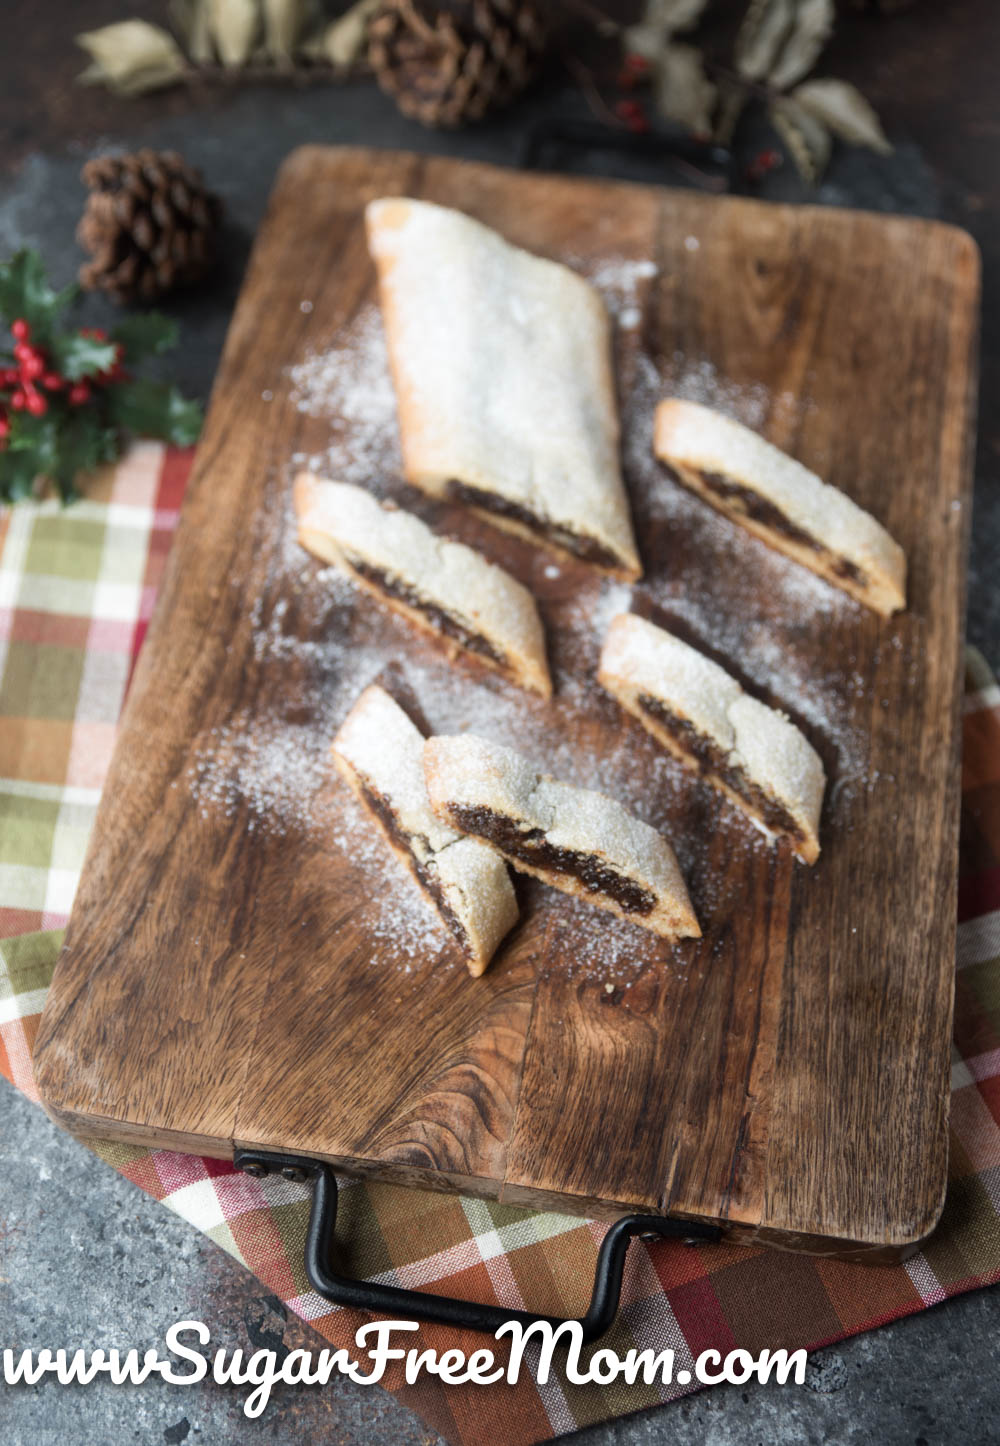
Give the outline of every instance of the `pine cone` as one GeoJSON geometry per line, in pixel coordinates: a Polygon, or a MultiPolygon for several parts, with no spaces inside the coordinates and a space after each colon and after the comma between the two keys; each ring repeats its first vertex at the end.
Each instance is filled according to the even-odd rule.
{"type": "Polygon", "coordinates": [[[91,191],[76,233],[79,245],[93,257],[79,269],[79,281],[86,289],[106,291],[115,301],[151,301],[179,286],[187,286],[201,279],[214,264],[218,228],[222,211],[220,199],[205,188],[200,174],[177,153],[144,149],[132,154],[101,157],[87,162],[80,175],[91,191]]]}
{"type": "Polygon", "coordinates": [[[453,127],[482,118],[488,110],[504,105],[530,82],[545,43],[543,22],[533,0],[445,0],[437,5],[431,0],[388,0],[369,22],[369,60],[381,89],[394,97],[402,113],[428,126],[453,127]]]}

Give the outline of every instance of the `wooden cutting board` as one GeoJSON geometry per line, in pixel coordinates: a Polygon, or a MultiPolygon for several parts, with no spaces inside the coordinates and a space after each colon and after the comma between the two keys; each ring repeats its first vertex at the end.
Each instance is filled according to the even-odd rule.
{"type": "Polygon", "coordinates": [[[75,1132],[229,1157],[235,1144],[315,1155],[362,1175],[604,1217],[631,1208],[723,1223],[731,1238],[885,1260],[907,1253],[936,1223],[945,1185],[955,921],[961,638],[975,377],[979,257],[968,235],[937,223],[515,172],[399,153],[305,148],[283,166],[235,314],[155,617],[136,671],[65,944],[37,1040],[34,1069],[49,1113],[75,1132]],[[647,575],[632,593],[406,490],[395,474],[395,442],[361,209],[370,198],[402,192],[465,209],[531,250],[565,259],[603,284],[617,310],[626,474],[647,575]],[[378,675],[400,689],[437,732],[467,726],[519,746],[560,777],[607,788],[674,839],[706,937],[674,947],[532,882],[518,885],[524,919],[485,977],[474,981],[326,761],[329,740],[360,687],[378,675]],[[548,706],[443,655],[298,551],[287,504],[291,459],[331,448],[331,463],[482,548],[535,589],[547,626],[558,697],[548,706]],[[818,866],[801,867],[665,757],[592,681],[603,626],[629,604],[695,641],[802,724],[830,773],[818,866]],[[885,622],[756,542],[667,479],[649,455],[651,408],[668,389],[711,401],[744,418],[869,508],[904,545],[910,563],[908,612],[885,622]]]}

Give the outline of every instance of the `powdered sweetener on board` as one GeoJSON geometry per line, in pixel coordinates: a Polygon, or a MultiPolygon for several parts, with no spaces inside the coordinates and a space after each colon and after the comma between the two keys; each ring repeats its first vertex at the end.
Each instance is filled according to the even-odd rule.
{"type": "MultiPolygon", "coordinates": [[[[593,676],[607,624],[639,596],[685,622],[723,657],[737,658],[750,684],[785,705],[836,761],[832,789],[837,795],[875,785],[866,775],[866,742],[848,722],[850,689],[864,687],[860,674],[814,677],[769,629],[746,622],[754,610],[739,607],[740,591],[769,588],[792,617],[806,610],[847,618],[858,605],[808,572],[774,554],[669,479],[653,457],[651,442],[654,405],[667,393],[705,402],[755,427],[776,407],[793,408],[794,397],[770,398],[763,386],[737,387],[719,376],[710,359],[673,353],[661,369],[641,352],[619,370],[628,381],[622,404],[625,473],[630,491],[656,518],[682,518],[736,595],[737,606],[722,610],[708,585],[651,569],[635,590],[544,554],[537,571],[557,694],[549,704],[474,665],[449,661],[443,650],[365,595],[335,569],[322,567],[298,546],[289,495],[270,582],[278,600],[267,609],[258,598],[251,614],[255,658],[274,673],[274,715],[233,720],[198,747],[188,781],[201,810],[244,811],[248,827],[283,834],[304,828],[353,861],[369,884],[364,924],[373,944],[373,964],[409,973],[421,955],[438,954],[462,967],[434,910],[328,763],[332,735],[364,687],[391,666],[435,732],[477,732],[517,748],[555,777],[606,792],[672,839],[685,874],[701,880],[694,907],[706,914],[714,903],[704,864],[705,838],[671,833],[670,821],[698,784],[634,724],[622,719],[593,676]],[[280,708],[282,669],[294,666],[299,721],[289,725],[280,708]],[[615,719],[612,745],[588,751],[578,739],[615,719]]],[[[326,351],[309,353],[275,384],[302,414],[329,423],[330,439],[322,453],[293,455],[285,482],[303,465],[333,479],[363,483],[377,495],[401,495],[399,434],[384,335],[378,308],[366,304],[326,351]]],[[[581,902],[529,882],[530,907],[543,909],[560,942],[558,969],[624,983],[654,962],[685,971],[685,951],[581,902]]],[[[633,347],[642,303],[657,270],[652,262],[607,258],[588,270],[618,322],[619,340],[633,347]]],[[[721,800],[712,800],[717,819],[745,849],[766,850],[772,846],[721,800]]]]}

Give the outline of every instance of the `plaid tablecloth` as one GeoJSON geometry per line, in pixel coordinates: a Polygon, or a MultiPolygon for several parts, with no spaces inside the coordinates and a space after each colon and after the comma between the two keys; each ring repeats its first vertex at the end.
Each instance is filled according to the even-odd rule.
{"type": "MultiPolygon", "coordinates": [[[[30,1049],[68,915],[128,679],[146,627],[190,464],[189,455],[143,444],[95,483],[87,500],[66,511],[53,504],[24,505],[0,517],[0,1070],[24,1093],[35,1099],[30,1049]]],[[[925,1250],[902,1267],[876,1268],[721,1244],[694,1248],[668,1242],[632,1244],[620,1317],[604,1344],[616,1350],[673,1346],[680,1369],[704,1349],[819,1347],[1000,1279],[1000,693],[981,661],[970,655],[965,718],[960,913],[948,1200],[942,1224],[925,1250]]],[[[398,1284],[563,1314],[579,1312],[588,1294],[603,1227],[579,1219],[375,1184],[344,1182],[338,1231],[353,1273],[398,1284]]],[[[217,1241],[329,1341],[349,1346],[360,1319],[311,1293],[302,1266],[309,1188],[280,1180],[254,1181],[218,1161],[94,1142],[93,1147],[109,1164],[217,1241]]],[[[508,1446],[540,1440],[685,1393],[690,1387],[537,1385],[525,1374],[518,1385],[447,1387],[425,1378],[415,1388],[387,1379],[445,1437],[456,1443],[508,1446]]],[[[483,1339],[424,1325],[419,1340],[438,1349],[482,1346],[483,1339]]]]}

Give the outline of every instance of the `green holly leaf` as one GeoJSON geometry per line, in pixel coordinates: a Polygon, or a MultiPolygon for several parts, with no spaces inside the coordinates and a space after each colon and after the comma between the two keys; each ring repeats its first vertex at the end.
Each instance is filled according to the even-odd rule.
{"type": "Polygon", "coordinates": [[[34,481],[38,474],[30,453],[10,450],[0,453],[0,500],[7,502],[14,502],[28,498],[32,495],[34,481]]]}
{"type": "Polygon", "coordinates": [[[55,477],[59,462],[59,423],[55,412],[51,411],[41,417],[20,413],[9,437],[8,455],[20,455],[30,459],[35,476],[55,477]]]}
{"type": "Polygon", "coordinates": [[[59,430],[58,462],[54,478],[64,499],[75,492],[75,478],[82,472],[91,472],[101,464],[116,459],[120,452],[120,436],[116,428],[107,424],[98,407],[83,407],[66,416],[59,430]]]}
{"type": "Polygon", "coordinates": [[[21,412],[14,420],[6,451],[0,455],[0,487],[6,499],[17,500],[31,495],[35,480],[41,477],[56,478],[59,465],[59,422],[51,412],[40,418],[21,412]]]}
{"type": "Polygon", "coordinates": [[[116,325],[111,334],[113,341],[123,345],[126,363],[131,364],[146,357],[161,354],[176,345],[178,334],[177,324],[171,319],[159,313],[151,312],[135,314],[124,319],[116,325]]]}
{"type": "Polygon", "coordinates": [[[0,264],[0,313],[10,322],[19,317],[27,320],[40,340],[47,338],[59,315],[76,296],[79,290],[75,284],[57,292],[49,284],[41,257],[36,250],[22,249],[8,262],[0,264]]]}
{"type": "Polygon", "coordinates": [[[178,445],[189,445],[195,442],[200,434],[203,418],[202,408],[199,403],[185,399],[172,384],[145,379],[138,379],[111,387],[108,392],[109,415],[116,425],[138,435],[159,438],[178,445]]]}
{"type": "Polygon", "coordinates": [[[69,412],[53,410],[41,418],[21,414],[14,424],[7,453],[0,454],[0,494],[7,500],[16,500],[31,495],[35,479],[44,477],[56,485],[62,499],[67,502],[78,495],[76,480],[79,474],[93,471],[101,463],[114,460],[120,453],[120,433],[104,417],[100,406],[87,406],[69,412]]]}
{"type": "Polygon", "coordinates": [[[94,377],[113,368],[116,358],[116,344],[109,340],[100,340],[80,332],[68,332],[54,339],[51,345],[51,353],[56,369],[71,382],[94,377]]]}

